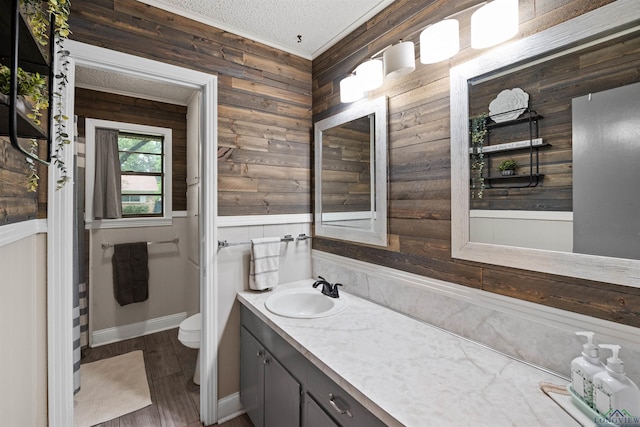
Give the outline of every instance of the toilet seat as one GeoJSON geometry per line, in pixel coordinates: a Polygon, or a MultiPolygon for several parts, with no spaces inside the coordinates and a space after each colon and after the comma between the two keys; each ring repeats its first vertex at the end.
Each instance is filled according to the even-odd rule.
{"type": "Polygon", "coordinates": [[[187,318],[181,322],[179,327],[178,338],[181,343],[187,347],[196,349],[200,348],[201,330],[201,315],[202,314],[198,313],[187,318]]]}

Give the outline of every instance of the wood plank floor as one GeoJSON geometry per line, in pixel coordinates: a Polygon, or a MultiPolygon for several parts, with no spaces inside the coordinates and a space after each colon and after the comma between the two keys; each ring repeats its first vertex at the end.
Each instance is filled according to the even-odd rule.
{"type": "MultiPolygon", "coordinates": [[[[115,356],[137,350],[143,350],[146,372],[153,404],[147,407],[113,420],[97,425],[102,427],[204,427],[199,420],[200,395],[198,386],[192,380],[198,350],[185,347],[177,339],[178,329],[174,329],[93,348],[83,349],[81,363],[87,363],[115,356]]],[[[254,427],[246,414],[219,425],[221,427],[254,427]]]]}

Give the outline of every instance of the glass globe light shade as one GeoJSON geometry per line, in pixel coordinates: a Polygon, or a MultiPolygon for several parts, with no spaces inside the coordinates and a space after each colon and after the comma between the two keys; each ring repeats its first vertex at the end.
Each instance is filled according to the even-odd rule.
{"type": "Polygon", "coordinates": [[[383,72],[383,62],[379,59],[371,59],[359,65],[355,70],[356,77],[360,80],[361,87],[363,91],[368,91],[373,90],[382,86],[384,77],[383,72]]]}
{"type": "Polygon", "coordinates": [[[364,97],[364,92],[361,87],[360,81],[356,75],[351,75],[346,77],[340,81],[340,98],[342,103],[348,103],[356,101],[364,97]]]}
{"type": "Polygon", "coordinates": [[[460,47],[459,36],[459,22],[455,19],[446,19],[426,28],[420,35],[420,61],[424,64],[433,64],[451,58],[458,52],[460,47]]]}
{"type": "Polygon", "coordinates": [[[507,40],[517,34],[519,26],[519,21],[518,0],[493,0],[480,8],[473,13],[471,17],[471,47],[475,49],[481,49],[494,46],[507,40]]]}
{"type": "Polygon", "coordinates": [[[394,79],[410,73],[415,70],[415,47],[413,42],[408,41],[406,42],[401,42],[388,48],[383,55],[384,71],[385,77],[394,79]]]}

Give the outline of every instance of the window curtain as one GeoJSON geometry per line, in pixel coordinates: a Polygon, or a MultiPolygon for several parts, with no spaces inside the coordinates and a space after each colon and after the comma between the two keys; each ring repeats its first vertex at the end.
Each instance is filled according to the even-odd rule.
{"type": "Polygon", "coordinates": [[[121,173],[119,156],[118,151],[118,130],[97,128],[95,138],[95,151],[96,155],[95,164],[95,175],[93,209],[94,219],[113,219],[122,217],[121,190],[121,173]]]}

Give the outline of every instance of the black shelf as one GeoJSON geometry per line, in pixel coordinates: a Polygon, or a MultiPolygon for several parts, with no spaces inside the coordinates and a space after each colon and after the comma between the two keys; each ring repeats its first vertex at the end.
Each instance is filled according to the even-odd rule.
{"type": "Polygon", "coordinates": [[[523,123],[536,122],[544,117],[538,114],[535,111],[531,110],[525,113],[528,115],[520,117],[516,119],[502,122],[487,123],[486,127],[488,131],[489,130],[504,127],[511,126],[523,123]]]}
{"type": "MultiPolygon", "coordinates": [[[[35,124],[27,115],[32,113],[30,106],[19,97],[17,104],[17,138],[26,138],[47,139],[47,132],[41,127],[35,124]]],[[[0,93],[0,117],[4,118],[9,116],[10,112],[9,103],[9,96],[0,93]]],[[[0,120],[0,135],[9,135],[9,126],[7,120],[0,120]]]]}
{"type": "MultiPolygon", "coordinates": [[[[36,40],[26,19],[22,13],[20,13],[19,30],[19,66],[27,71],[34,71],[42,74],[47,75],[50,65],[48,50],[47,46],[43,46],[36,40]]],[[[3,12],[0,15],[0,40],[4,40],[0,45],[0,59],[1,63],[7,66],[11,66],[11,45],[10,41],[12,38],[11,30],[12,26],[11,18],[12,0],[0,0],[0,8],[3,12]]]]}
{"type": "Polygon", "coordinates": [[[40,45],[19,6],[19,0],[0,0],[0,6],[3,11],[0,15],[0,38],[4,41],[0,45],[0,62],[10,68],[12,76],[10,94],[6,95],[0,94],[0,136],[7,136],[14,148],[30,159],[49,166],[51,162],[52,135],[48,127],[52,121],[53,91],[52,85],[54,78],[52,66],[50,60],[55,54],[55,45],[53,41],[54,16],[50,16],[49,25],[49,43],[45,46],[40,45]],[[21,68],[25,71],[31,73],[37,72],[48,79],[49,110],[42,112],[42,126],[38,125],[28,117],[32,112],[32,108],[24,98],[17,95],[17,90],[15,86],[17,68],[21,68]],[[47,155],[46,160],[22,146],[19,139],[28,139],[45,140],[47,144],[47,155]]]}
{"type": "Polygon", "coordinates": [[[537,174],[523,175],[497,176],[487,177],[483,178],[489,182],[499,182],[503,184],[507,183],[509,181],[524,181],[528,180],[528,182],[520,184],[510,184],[497,186],[493,186],[489,185],[488,188],[527,188],[536,187],[542,180],[545,174],[539,174],[535,173],[537,174]]]}
{"type": "Polygon", "coordinates": [[[538,134],[538,123],[543,117],[533,110],[527,109],[523,111],[522,116],[515,119],[497,123],[486,123],[487,132],[486,141],[487,145],[483,147],[482,154],[486,157],[488,171],[492,171],[492,155],[503,155],[507,152],[529,150],[529,160],[528,164],[520,165],[529,168],[529,173],[521,175],[509,175],[505,176],[501,175],[487,176],[483,178],[487,183],[487,188],[520,188],[535,187],[541,183],[545,175],[539,173],[539,148],[551,145],[547,143],[543,143],[538,134]],[[520,141],[507,142],[491,145],[492,130],[522,124],[528,124],[528,138],[520,141]],[[494,147],[488,151],[484,150],[490,147],[494,147]]]}
{"type": "Polygon", "coordinates": [[[494,176],[486,177],[483,179],[487,180],[494,181],[500,180],[505,181],[509,180],[526,179],[540,179],[544,177],[544,174],[534,174],[532,175],[521,175],[499,176],[494,176]]]}

